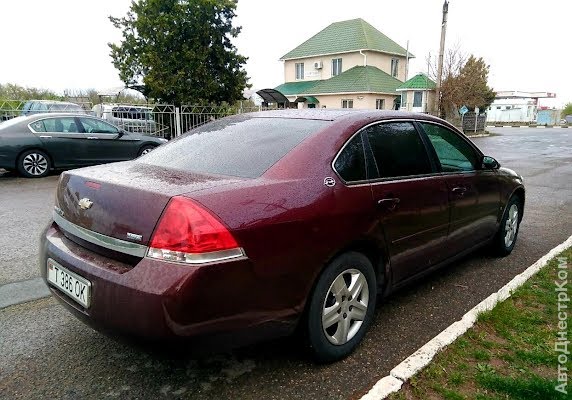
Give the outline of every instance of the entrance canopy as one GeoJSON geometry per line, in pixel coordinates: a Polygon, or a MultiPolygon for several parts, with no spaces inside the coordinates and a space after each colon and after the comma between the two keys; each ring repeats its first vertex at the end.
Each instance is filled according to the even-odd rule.
{"type": "Polygon", "coordinates": [[[274,89],[263,89],[256,92],[266,103],[288,104],[289,100],[280,92],[274,89]]]}
{"type": "Polygon", "coordinates": [[[313,96],[301,96],[296,99],[295,102],[305,102],[309,104],[317,104],[320,102],[313,96]]]}

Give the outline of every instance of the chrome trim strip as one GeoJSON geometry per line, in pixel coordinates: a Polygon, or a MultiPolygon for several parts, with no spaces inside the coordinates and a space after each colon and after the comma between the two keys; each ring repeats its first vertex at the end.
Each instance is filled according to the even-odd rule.
{"type": "Polygon", "coordinates": [[[345,148],[354,137],[366,129],[374,125],[393,122],[397,122],[426,123],[437,125],[454,132],[472,148],[476,151],[479,156],[483,158],[483,153],[468,137],[458,130],[454,129],[437,121],[411,118],[392,118],[390,119],[373,121],[359,129],[348,139],[337,153],[330,165],[332,169],[344,185],[348,187],[359,187],[382,182],[396,182],[414,179],[418,179],[436,176],[446,176],[456,174],[467,174],[480,172],[480,168],[468,171],[444,172],[434,172],[427,174],[382,178],[354,181],[345,181],[338,172],[335,167],[335,163],[345,148]]]}
{"type": "MultiPolygon", "coordinates": [[[[417,121],[413,118],[393,118],[389,119],[383,119],[371,122],[359,129],[354,133],[347,140],[342,147],[337,153],[330,165],[332,169],[340,179],[345,186],[360,186],[371,183],[372,179],[367,180],[351,181],[345,181],[338,172],[335,167],[335,163],[345,148],[353,138],[359,134],[363,131],[372,126],[384,123],[397,122],[407,122],[414,123],[417,121]]],[[[391,178],[380,178],[383,179],[393,179],[391,178]]],[[[362,141],[362,148],[363,146],[363,139],[362,141]]]]}
{"type": "Polygon", "coordinates": [[[205,264],[207,263],[218,262],[247,257],[243,248],[236,248],[205,253],[183,253],[185,259],[184,261],[174,260],[170,260],[167,258],[161,258],[158,256],[153,256],[152,253],[155,252],[159,253],[164,251],[163,250],[149,247],[147,255],[147,258],[178,264],[191,265],[205,264]]]}
{"type": "Polygon", "coordinates": [[[130,242],[115,238],[92,231],[72,223],[68,221],[60,215],[54,209],[53,216],[54,222],[63,230],[81,239],[91,243],[111,250],[130,255],[143,258],[147,255],[148,247],[143,245],[130,242]]]}

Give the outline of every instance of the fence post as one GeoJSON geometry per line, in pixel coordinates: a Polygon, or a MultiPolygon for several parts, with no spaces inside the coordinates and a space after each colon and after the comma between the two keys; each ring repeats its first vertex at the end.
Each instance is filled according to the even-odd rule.
{"type": "Polygon", "coordinates": [[[175,135],[176,137],[180,136],[182,131],[181,120],[180,108],[179,107],[175,107],[175,135]]]}

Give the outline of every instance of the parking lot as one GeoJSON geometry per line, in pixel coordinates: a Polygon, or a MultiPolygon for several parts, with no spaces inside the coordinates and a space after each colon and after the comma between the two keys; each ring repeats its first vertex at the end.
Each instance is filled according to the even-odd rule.
{"type": "MultiPolygon", "coordinates": [[[[0,312],[0,398],[94,398],[196,398],[341,399],[358,398],[393,367],[491,293],[496,291],[513,277],[572,234],[572,129],[491,128],[492,136],[473,139],[483,152],[523,175],[527,192],[524,218],[514,252],[506,258],[493,258],[483,250],[400,291],[378,307],[374,322],[362,345],[348,358],[332,365],[315,365],[301,349],[295,338],[278,340],[214,355],[199,355],[180,347],[138,343],[131,340],[109,338],[83,325],[51,298],[44,299],[4,308],[0,312]]],[[[0,171],[0,217],[3,223],[0,238],[0,285],[39,277],[37,244],[40,231],[50,219],[57,173],[35,181],[0,171]]]]}

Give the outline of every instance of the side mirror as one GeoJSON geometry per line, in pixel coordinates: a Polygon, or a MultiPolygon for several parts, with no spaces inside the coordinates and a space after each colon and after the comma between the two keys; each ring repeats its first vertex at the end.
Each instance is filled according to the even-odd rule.
{"type": "Polygon", "coordinates": [[[482,168],[485,169],[499,169],[500,167],[500,165],[497,160],[492,157],[488,156],[484,156],[482,160],[482,168]]]}

